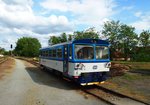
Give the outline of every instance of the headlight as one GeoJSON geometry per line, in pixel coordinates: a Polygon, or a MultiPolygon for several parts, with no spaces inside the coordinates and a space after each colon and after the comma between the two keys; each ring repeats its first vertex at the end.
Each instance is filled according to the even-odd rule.
{"type": "Polygon", "coordinates": [[[112,67],[111,66],[111,62],[107,62],[109,63],[106,63],[105,67],[108,68],[112,67]]]}

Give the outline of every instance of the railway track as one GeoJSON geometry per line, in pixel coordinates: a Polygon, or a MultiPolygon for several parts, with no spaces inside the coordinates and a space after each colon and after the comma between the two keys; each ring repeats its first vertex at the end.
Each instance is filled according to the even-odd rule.
{"type": "Polygon", "coordinates": [[[6,57],[1,57],[0,60],[0,64],[1,64],[8,60],[8,58],[6,57]]]}
{"type": "Polygon", "coordinates": [[[137,99],[135,99],[133,98],[122,94],[114,91],[112,90],[110,90],[106,88],[99,86],[96,85],[92,86],[82,87],[82,91],[84,91],[84,92],[93,96],[101,100],[102,100],[111,105],[149,105],[149,104],[137,99]]]}
{"type": "Polygon", "coordinates": [[[27,58],[17,57],[17,59],[20,59],[28,62],[36,66],[40,67],[39,62],[33,61],[35,60],[30,60],[27,58]]]}
{"type": "MultiPolygon", "coordinates": [[[[87,94],[91,95],[101,100],[106,102],[107,103],[111,105],[150,105],[150,104],[137,99],[133,98],[117,92],[103,87],[96,85],[92,85],[94,86],[88,86],[84,87],[82,86],[80,87],[82,91],[86,93],[87,94]]],[[[21,60],[25,60],[36,66],[40,67],[39,63],[31,60],[23,59],[21,60]]]]}

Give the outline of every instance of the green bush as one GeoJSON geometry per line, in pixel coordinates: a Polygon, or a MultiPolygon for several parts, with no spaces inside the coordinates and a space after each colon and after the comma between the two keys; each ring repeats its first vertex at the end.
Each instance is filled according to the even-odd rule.
{"type": "Polygon", "coordinates": [[[137,54],[134,60],[137,61],[150,62],[150,55],[148,54],[142,53],[138,53],[140,54],[137,54]]]}

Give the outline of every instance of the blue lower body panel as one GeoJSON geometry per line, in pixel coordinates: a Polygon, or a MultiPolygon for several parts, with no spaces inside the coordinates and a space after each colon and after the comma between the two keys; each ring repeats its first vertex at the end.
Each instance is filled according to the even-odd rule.
{"type": "Polygon", "coordinates": [[[92,73],[85,73],[81,74],[81,75],[77,80],[78,83],[83,84],[81,83],[86,83],[99,82],[105,81],[108,77],[107,72],[94,72],[92,73]]]}

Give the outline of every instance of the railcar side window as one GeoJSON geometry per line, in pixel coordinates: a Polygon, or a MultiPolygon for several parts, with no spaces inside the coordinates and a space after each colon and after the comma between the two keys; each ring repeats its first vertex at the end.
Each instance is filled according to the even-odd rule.
{"type": "Polygon", "coordinates": [[[48,51],[46,51],[46,57],[48,57],[48,51]]]}
{"type": "Polygon", "coordinates": [[[40,56],[42,56],[42,51],[38,52],[40,53],[40,56]]]}
{"type": "Polygon", "coordinates": [[[53,51],[53,56],[51,56],[55,58],[56,56],[56,49],[51,50],[53,51]]]}
{"type": "Polygon", "coordinates": [[[96,46],[96,59],[108,59],[108,51],[109,51],[107,46],[96,46]]]}
{"type": "Polygon", "coordinates": [[[72,59],[72,46],[70,44],[69,49],[69,59],[72,59]]]}
{"type": "Polygon", "coordinates": [[[58,58],[62,58],[62,48],[58,48],[57,51],[57,56],[58,58]]]}
{"type": "Polygon", "coordinates": [[[52,53],[51,52],[53,51],[49,50],[49,56],[50,58],[52,53]]]}
{"type": "Polygon", "coordinates": [[[75,45],[75,58],[78,59],[94,59],[94,47],[91,45],[75,45]]]}
{"type": "Polygon", "coordinates": [[[52,49],[50,51],[51,53],[50,57],[53,57],[53,50],[52,49]]]}
{"type": "Polygon", "coordinates": [[[45,51],[43,51],[43,56],[45,56],[45,51]]]}

